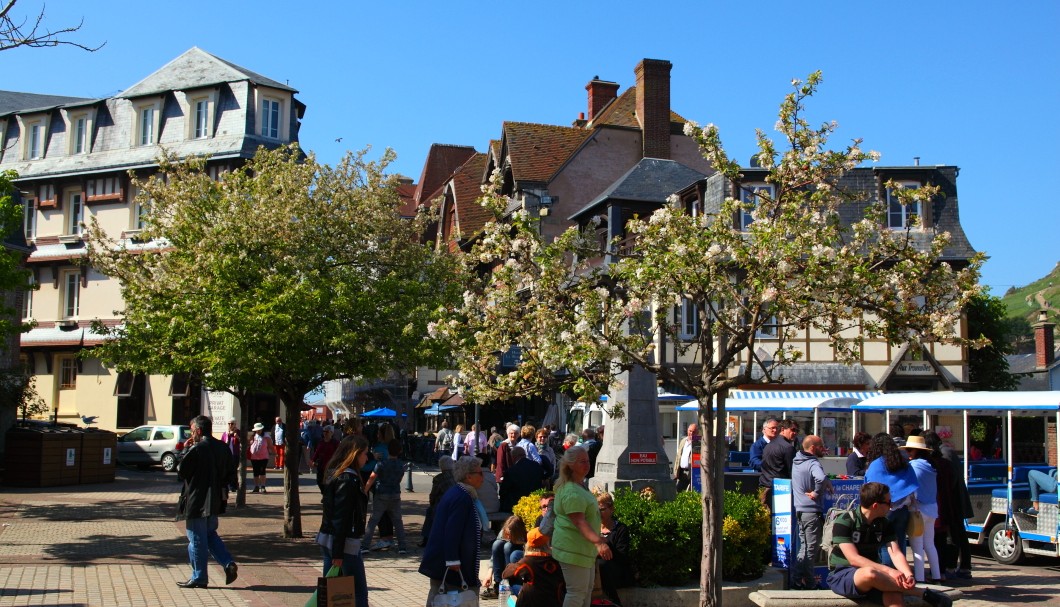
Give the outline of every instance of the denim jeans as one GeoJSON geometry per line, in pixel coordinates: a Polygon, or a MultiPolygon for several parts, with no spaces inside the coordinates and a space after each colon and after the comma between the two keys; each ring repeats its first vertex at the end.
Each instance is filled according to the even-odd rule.
{"type": "Polygon", "coordinates": [[[795,582],[805,588],[816,588],[818,584],[815,579],[814,570],[822,539],[823,519],[819,512],[800,512],[798,515],[799,545],[795,560],[796,564],[794,578],[795,582]]]}
{"type": "Polygon", "coordinates": [[[214,560],[224,568],[234,561],[217,532],[218,520],[217,516],[206,517],[190,518],[186,520],[186,533],[189,540],[188,550],[192,573],[190,581],[204,584],[208,583],[208,553],[213,556],[214,560]]]}
{"type": "Polygon", "coordinates": [[[524,555],[520,545],[514,544],[504,539],[496,539],[493,544],[491,550],[491,554],[492,574],[494,582],[494,587],[499,586],[501,575],[507,564],[518,561],[524,555]]]}
{"type": "Polygon", "coordinates": [[[376,528],[385,513],[389,512],[392,520],[399,550],[407,550],[406,538],[401,513],[401,503],[400,494],[384,494],[376,493],[374,497],[371,517],[366,527],[362,544],[365,549],[370,549],[373,536],[376,528]]]}
{"type": "MultiPolygon", "coordinates": [[[[908,507],[904,506],[902,508],[890,512],[887,518],[891,521],[900,551],[905,559],[908,543],[908,538],[907,533],[910,515],[908,507]]],[[[894,565],[886,545],[880,549],[881,557],[881,563],[893,568],[894,565]]]]}
{"type": "MultiPolygon", "coordinates": [[[[368,607],[368,591],[364,563],[360,555],[343,554],[342,561],[342,572],[344,576],[353,576],[355,585],[355,603],[356,607],[368,607]]],[[[332,566],[333,558],[330,551],[327,547],[321,546],[321,550],[323,555],[323,574],[325,577],[332,566]]]]}
{"type": "Polygon", "coordinates": [[[1057,492],[1057,479],[1048,473],[1037,470],[1032,470],[1028,472],[1028,483],[1032,501],[1038,503],[1040,493],[1053,493],[1057,492]]]}

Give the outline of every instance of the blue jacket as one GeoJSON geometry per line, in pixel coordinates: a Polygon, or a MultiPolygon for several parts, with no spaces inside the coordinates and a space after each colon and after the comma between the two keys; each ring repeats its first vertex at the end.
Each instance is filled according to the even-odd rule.
{"type": "Polygon", "coordinates": [[[878,457],[869,464],[865,477],[865,482],[879,482],[889,487],[891,495],[892,504],[896,504],[919,489],[919,484],[914,469],[909,466],[895,474],[888,471],[884,463],[884,458],[878,457]]]}
{"type": "MultiPolygon", "coordinates": [[[[429,537],[422,556],[419,572],[433,580],[442,580],[449,563],[459,563],[464,581],[472,588],[480,587],[478,550],[481,543],[482,529],[473,497],[465,488],[458,484],[448,490],[437,505],[429,537]]],[[[459,582],[455,574],[450,574],[447,581],[455,584],[459,582]]]]}
{"type": "Polygon", "coordinates": [[[761,471],[762,457],[765,447],[769,444],[766,440],[764,436],[760,436],[752,445],[749,452],[749,465],[756,471],[761,471]]]}

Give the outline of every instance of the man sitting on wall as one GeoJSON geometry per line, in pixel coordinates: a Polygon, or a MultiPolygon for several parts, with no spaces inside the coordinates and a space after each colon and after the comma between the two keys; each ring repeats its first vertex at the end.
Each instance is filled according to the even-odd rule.
{"type": "Polygon", "coordinates": [[[870,482],[863,485],[860,492],[860,506],[852,511],[839,514],[833,525],[832,550],[829,560],[828,586],[837,594],[855,600],[865,598],[881,603],[886,607],[904,607],[903,595],[918,596],[933,607],[951,607],[952,599],[940,592],[916,587],[914,576],[897,542],[893,526],[887,518],[891,505],[890,489],[882,483],[870,482]],[[880,550],[886,546],[895,568],[880,563],[880,550]]]}

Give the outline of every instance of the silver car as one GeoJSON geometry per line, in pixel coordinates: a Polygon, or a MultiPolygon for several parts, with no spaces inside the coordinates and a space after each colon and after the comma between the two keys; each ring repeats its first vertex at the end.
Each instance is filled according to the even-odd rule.
{"type": "Polygon", "coordinates": [[[191,435],[190,427],[178,425],[145,425],[137,428],[118,438],[118,460],[124,464],[130,464],[146,467],[153,465],[161,465],[166,472],[175,470],[183,456],[185,442],[191,435]]]}

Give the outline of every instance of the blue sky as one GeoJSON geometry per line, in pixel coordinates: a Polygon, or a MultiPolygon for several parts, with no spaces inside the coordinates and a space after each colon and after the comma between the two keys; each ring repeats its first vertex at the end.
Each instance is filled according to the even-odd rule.
{"type": "MultiPolygon", "coordinates": [[[[778,105],[793,79],[820,68],[825,83],[810,107],[811,122],[838,120],[836,147],[857,136],[883,155],[880,165],[941,164],[958,165],[961,219],[972,245],[990,255],[982,277],[996,295],[1045,275],[1060,258],[1056,244],[1060,210],[1052,191],[1059,174],[1053,156],[1060,134],[1060,35],[1060,2],[932,2],[683,2],[385,2],[316,1],[303,3],[186,0],[177,4],[109,0],[85,3],[62,0],[47,4],[47,23],[58,27],[85,19],[77,38],[87,44],[107,42],[97,54],[69,48],[16,50],[0,53],[1,89],[89,97],[106,97],[125,89],[193,46],[290,85],[308,107],[301,131],[302,146],[331,164],[347,150],[372,145],[376,156],[389,146],[399,154],[395,170],[417,179],[431,143],[470,144],[483,151],[504,120],[568,124],[586,109],[586,83],[595,76],[630,87],[636,62],[645,57],[672,61],[672,108],[690,120],[716,123],[733,158],[748,159],[754,149],[754,128],[772,132],[778,105]]],[[[19,0],[22,13],[39,11],[41,0],[19,0]]]]}

